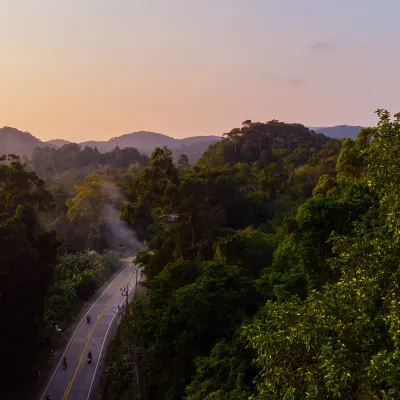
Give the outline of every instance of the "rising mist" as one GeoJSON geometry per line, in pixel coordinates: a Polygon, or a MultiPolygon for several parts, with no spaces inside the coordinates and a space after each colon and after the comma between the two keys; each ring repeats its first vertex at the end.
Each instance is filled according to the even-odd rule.
{"type": "Polygon", "coordinates": [[[127,254],[135,254],[141,250],[145,249],[145,245],[137,239],[136,232],[130,227],[128,223],[120,219],[120,211],[121,207],[127,200],[118,187],[114,184],[110,182],[105,182],[102,187],[104,198],[109,200],[103,205],[102,214],[103,221],[106,227],[106,239],[110,249],[116,250],[118,249],[127,254]]]}

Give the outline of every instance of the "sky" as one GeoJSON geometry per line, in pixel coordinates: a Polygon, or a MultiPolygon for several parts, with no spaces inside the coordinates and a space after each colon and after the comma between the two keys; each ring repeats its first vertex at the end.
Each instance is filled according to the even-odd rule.
{"type": "Polygon", "coordinates": [[[198,135],[220,135],[240,125],[243,120],[264,121],[276,119],[286,122],[297,122],[312,126],[325,126],[343,124],[374,125],[377,119],[374,110],[384,108],[394,113],[400,111],[400,0],[213,0],[0,0],[0,126],[10,126],[29,132],[43,140],[61,138],[77,142],[90,139],[103,140],[133,131],[146,130],[167,134],[177,138],[198,135]]]}

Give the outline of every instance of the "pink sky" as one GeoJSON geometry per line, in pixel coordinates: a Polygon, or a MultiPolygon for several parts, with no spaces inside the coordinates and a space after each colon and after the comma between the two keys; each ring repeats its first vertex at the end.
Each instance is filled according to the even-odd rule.
{"type": "Polygon", "coordinates": [[[380,4],[371,0],[327,0],[323,2],[315,0],[247,0],[152,0],[72,0],[68,1],[40,0],[31,1],[3,0],[0,4],[0,126],[5,125],[28,131],[43,140],[62,138],[73,141],[93,139],[101,140],[137,130],[149,130],[177,137],[214,134],[219,135],[237,126],[244,120],[265,121],[274,119],[314,126],[345,124],[368,125],[375,123],[374,109],[386,108],[393,112],[400,111],[399,88],[400,53],[394,51],[400,37],[400,2],[385,0],[380,4]]]}

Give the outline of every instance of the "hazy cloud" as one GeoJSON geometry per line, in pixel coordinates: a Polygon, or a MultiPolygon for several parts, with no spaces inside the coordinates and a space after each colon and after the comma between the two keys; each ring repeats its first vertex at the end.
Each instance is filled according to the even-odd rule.
{"type": "Polygon", "coordinates": [[[330,52],[335,50],[335,46],[330,42],[326,41],[317,41],[311,46],[311,50],[316,53],[321,53],[330,52]]]}
{"type": "Polygon", "coordinates": [[[304,80],[298,77],[286,77],[264,71],[260,71],[258,74],[260,78],[265,79],[282,84],[284,84],[297,87],[302,85],[304,84],[304,80]]]}
{"type": "Polygon", "coordinates": [[[286,78],[286,80],[290,85],[295,86],[300,86],[304,84],[304,80],[300,78],[286,78]]]}

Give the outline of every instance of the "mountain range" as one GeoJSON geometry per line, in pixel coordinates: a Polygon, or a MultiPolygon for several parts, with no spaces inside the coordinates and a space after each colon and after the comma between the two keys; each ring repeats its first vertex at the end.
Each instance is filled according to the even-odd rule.
{"type": "MultiPolygon", "coordinates": [[[[203,153],[209,145],[217,141],[221,140],[221,136],[196,136],[179,139],[174,138],[163,134],[145,131],[139,131],[118,136],[105,141],[87,141],[79,143],[80,146],[96,147],[102,153],[110,151],[118,145],[120,148],[129,147],[134,147],[143,153],[147,154],[151,154],[155,147],[167,146],[172,150],[174,157],[178,157],[183,153],[187,154],[190,163],[195,162],[203,153]]],[[[35,147],[60,147],[71,142],[61,139],[57,139],[44,142],[27,132],[23,132],[15,128],[8,127],[0,128],[0,155],[5,154],[12,153],[30,158],[35,147]]],[[[314,127],[310,129],[334,138],[341,138],[350,137],[354,139],[362,126],[356,126],[340,125],[329,127],[314,127]]]]}
{"type": "Polygon", "coordinates": [[[334,138],[338,138],[338,139],[350,137],[350,138],[355,139],[362,126],[355,126],[341,125],[337,125],[339,126],[323,127],[308,127],[318,133],[322,133],[327,136],[334,138]]]}
{"type": "MultiPolygon", "coordinates": [[[[209,145],[221,139],[221,137],[215,136],[197,136],[180,139],[176,139],[163,134],[143,131],[139,131],[112,138],[106,141],[85,141],[78,144],[83,148],[86,146],[95,147],[102,153],[110,151],[118,145],[120,148],[133,147],[146,154],[151,154],[155,147],[161,147],[166,146],[171,149],[175,157],[179,157],[180,154],[184,153],[188,155],[189,161],[194,162],[198,159],[209,145]]],[[[0,128],[0,155],[5,154],[12,153],[30,158],[33,152],[36,147],[60,147],[71,142],[61,139],[57,139],[46,141],[42,141],[34,136],[27,132],[23,132],[17,129],[9,127],[0,128]]]]}

